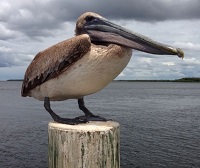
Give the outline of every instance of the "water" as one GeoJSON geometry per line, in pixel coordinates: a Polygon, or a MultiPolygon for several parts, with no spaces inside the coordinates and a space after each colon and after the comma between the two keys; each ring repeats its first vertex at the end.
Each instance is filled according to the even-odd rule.
{"type": "MultiPolygon", "coordinates": [[[[137,82],[132,83],[128,82],[114,82],[99,93],[86,97],[85,102],[87,106],[95,114],[114,119],[120,123],[121,127],[121,168],[145,168],[152,167],[161,168],[165,167],[170,168],[200,168],[200,83],[159,83],[147,82],[143,83],[137,82]]],[[[47,147],[48,137],[47,132],[48,122],[52,120],[48,113],[43,109],[43,103],[32,98],[24,98],[20,97],[20,92],[21,82],[0,82],[0,168],[12,168],[16,167],[23,168],[48,168],[47,147]]],[[[58,114],[64,117],[73,117],[81,115],[75,100],[70,100],[62,102],[53,102],[52,107],[58,114]]]]}

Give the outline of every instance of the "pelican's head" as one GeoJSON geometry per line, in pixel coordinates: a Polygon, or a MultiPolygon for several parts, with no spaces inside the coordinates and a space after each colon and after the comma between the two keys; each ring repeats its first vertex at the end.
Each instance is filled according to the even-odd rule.
{"type": "Polygon", "coordinates": [[[124,28],[111,22],[96,13],[88,12],[83,14],[78,18],[76,25],[76,35],[84,34],[88,34],[90,37],[92,42],[95,43],[101,43],[99,44],[107,43],[111,43],[134,49],[145,52],[154,54],[167,55],[177,55],[182,58],[184,57],[184,53],[181,49],[157,42],[149,38],[137,33],[135,33],[124,28]]]}

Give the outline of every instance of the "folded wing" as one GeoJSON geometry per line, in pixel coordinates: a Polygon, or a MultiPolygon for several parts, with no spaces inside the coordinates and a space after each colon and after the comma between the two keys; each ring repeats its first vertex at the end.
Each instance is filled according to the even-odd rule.
{"type": "Polygon", "coordinates": [[[74,62],[82,57],[90,50],[91,44],[90,39],[88,35],[85,34],[83,35],[76,36],[68,40],[63,41],[46,49],[46,50],[39,52],[32,61],[31,63],[26,70],[22,86],[21,93],[22,96],[27,96],[28,92],[32,89],[51,79],[56,77],[71,66],[74,62]]]}

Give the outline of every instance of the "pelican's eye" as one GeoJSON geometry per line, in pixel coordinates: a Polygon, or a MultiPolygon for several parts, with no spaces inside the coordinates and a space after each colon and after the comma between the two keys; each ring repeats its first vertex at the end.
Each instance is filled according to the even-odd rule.
{"type": "Polygon", "coordinates": [[[94,16],[88,16],[85,18],[86,22],[90,22],[96,19],[94,16]]]}

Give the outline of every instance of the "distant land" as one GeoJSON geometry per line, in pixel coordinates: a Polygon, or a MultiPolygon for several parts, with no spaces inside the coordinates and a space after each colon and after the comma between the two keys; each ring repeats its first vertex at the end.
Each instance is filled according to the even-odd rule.
{"type": "MultiPolygon", "coordinates": [[[[113,80],[116,82],[121,81],[124,82],[122,81],[127,82],[200,82],[200,78],[195,77],[191,78],[187,77],[189,78],[183,78],[172,80],[113,80]]],[[[10,80],[6,80],[9,81],[24,81],[21,79],[8,79],[10,80]]]]}
{"type": "Polygon", "coordinates": [[[200,82],[200,78],[195,78],[197,77],[193,78],[183,78],[172,80],[116,80],[114,81],[119,81],[134,82],[200,82]]]}
{"type": "Polygon", "coordinates": [[[8,79],[10,80],[6,80],[9,81],[24,81],[21,79],[8,79]]]}

